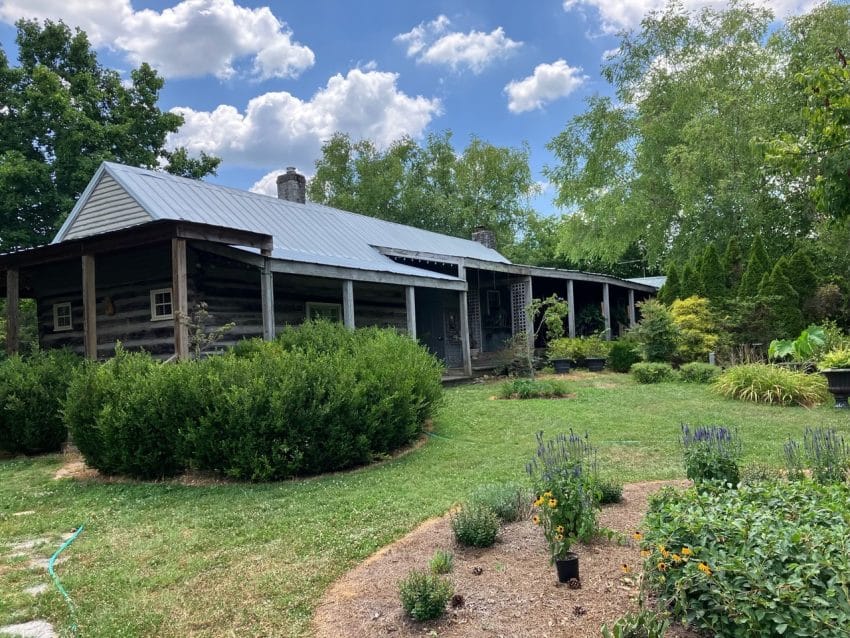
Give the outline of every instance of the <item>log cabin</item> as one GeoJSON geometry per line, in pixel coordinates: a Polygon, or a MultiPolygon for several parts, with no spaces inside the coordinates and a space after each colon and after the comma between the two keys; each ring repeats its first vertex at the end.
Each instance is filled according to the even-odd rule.
{"type": "Polygon", "coordinates": [[[7,352],[17,352],[18,307],[20,298],[35,299],[40,347],[69,347],[95,360],[111,357],[119,340],[126,349],[144,349],[161,358],[189,357],[189,337],[185,318],[196,303],[206,302],[212,326],[233,322],[236,326],[223,337],[222,347],[253,336],[272,340],[281,327],[320,317],[355,326],[385,326],[409,333],[460,374],[472,375],[474,367],[487,368],[488,355],[499,352],[512,336],[526,331],[526,307],[534,296],[540,298],[556,293],[569,302],[568,335],[577,335],[576,318],[593,309],[608,337],[636,322],[636,301],[655,294],[659,283],[577,271],[513,264],[496,250],[492,232],[478,228],[470,239],[458,238],[306,202],[304,177],[291,168],[277,178],[278,198],[109,162],[101,165],[50,245],[0,255],[0,291],[7,299],[7,352]]]}

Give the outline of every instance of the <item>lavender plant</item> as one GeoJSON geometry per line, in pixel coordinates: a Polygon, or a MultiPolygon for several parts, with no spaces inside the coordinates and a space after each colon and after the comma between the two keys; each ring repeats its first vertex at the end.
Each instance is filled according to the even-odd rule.
{"type": "Polygon", "coordinates": [[[787,476],[789,480],[797,481],[802,480],[805,476],[806,462],[801,447],[797,441],[790,439],[784,445],[785,464],[787,472],[787,476]]]}
{"type": "Polygon", "coordinates": [[[741,442],[735,431],[723,426],[698,426],[692,430],[688,424],[682,424],[682,441],[686,476],[698,484],[707,481],[721,481],[736,487],[740,480],[739,462],[742,452],[741,442]]]}
{"type": "Polygon", "coordinates": [[[826,484],[841,483],[845,481],[850,470],[850,450],[843,437],[835,429],[819,427],[820,428],[807,428],[804,434],[804,448],[811,467],[813,479],[820,484],[826,484]]]}

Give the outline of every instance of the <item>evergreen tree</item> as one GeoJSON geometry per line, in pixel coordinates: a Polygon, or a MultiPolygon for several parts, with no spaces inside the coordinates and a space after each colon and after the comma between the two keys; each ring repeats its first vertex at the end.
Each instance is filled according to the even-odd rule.
{"type": "Polygon", "coordinates": [[[745,297],[757,295],[761,284],[763,277],[770,272],[770,268],[769,259],[763,244],[761,238],[757,236],[750,249],[746,268],[743,273],[738,291],[738,297],[745,297]]]}
{"type": "Polygon", "coordinates": [[[681,286],[678,269],[675,263],[671,262],[667,270],[665,283],[658,293],[658,298],[663,304],[670,305],[674,301],[681,296],[681,286]]]}
{"type": "Polygon", "coordinates": [[[764,276],[758,292],[760,296],[766,298],[776,319],[775,324],[776,334],[770,335],[774,338],[794,338],[804,329],[804,320],[800,305],[799,297],[785,274],[787,259],[781,258],[775,265],[770,274],[764,276]]]}
{"type": "Polygon", "coordinates": [[[700,291],[702,296],[714,301],[720,300],[725,298],[727,292],[726,281],[726,276],[720,258],[714,245],[710,243],[704,251],[701,262],[701,267],[699,275],[700,279],[701,287],[700,291]]]}
{"type": "Polygon", "coordinates": [[[794,252],[791,256],[784,260],[784,267],[783,271],[792,286],[799,296],[799,303],[805,314],[810,301],[816,292],[819,282],[808,250],[801,248],[794,252]]]}
{"type": "Polygon", "coordinates": [[[698,287],[697,283],[698,275],[691,261],[688,261],[683,269],[679,287],[680,291],[679,298],[684,299],[697,294],[698,287]]]}
{"type": "Polygon", "coordinates": [[[728,243],[723,258],[723,266],[726,276],[726,283],[730,296],[734,296],[737,292],[743,272],[743,260],[737,238],[733,234],[728,243]]]}

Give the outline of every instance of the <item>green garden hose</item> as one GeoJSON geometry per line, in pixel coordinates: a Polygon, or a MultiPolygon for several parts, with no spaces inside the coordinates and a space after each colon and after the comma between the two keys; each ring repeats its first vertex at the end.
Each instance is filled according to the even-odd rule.
{"type": "Polygon", "coordinates": [[[75,606],[60,580],[55,573],[54,566],[57,559],[61,552],[71,545],[82,532],[85,526],[82,523],[74,532],[57,550],[50,559],[48,565],[48,572],[52,579],[54,584],[67,603],[70,610],[72,619],[71,630],[73,635],[77,636],[76,610],[75,606]]]}

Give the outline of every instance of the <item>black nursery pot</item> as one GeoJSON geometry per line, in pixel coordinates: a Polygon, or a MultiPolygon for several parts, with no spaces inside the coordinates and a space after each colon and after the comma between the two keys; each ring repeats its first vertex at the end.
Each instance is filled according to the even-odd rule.
{"type": "Polygon", "coordinates": [[[556,559],[555,563],[559,582],[566,583],[574,579],[579,580],[579,558],[577,554],[570,552],[562,559],[556,559]]]}
{"type": "Polygon", "coordinates": [[[551,362],[553,366],[556,373],[561,374],[570,373],[570,363],[569,359],[553,359],[551,362]]]}
{"type": "Polygon", "coordinates": [[[821,372],[826,377],[829,391],[835,398],[835,408],[848,409],[848,396],[850,396],[850,369],[827,369],[821,372]]]}
{"type": "Polygon", "coordinates": [[[599,372],[603,371],[606,362],[606,358],[592,357],[586,357],[586,364],[589,371],[594,372],[599,372]]]}

